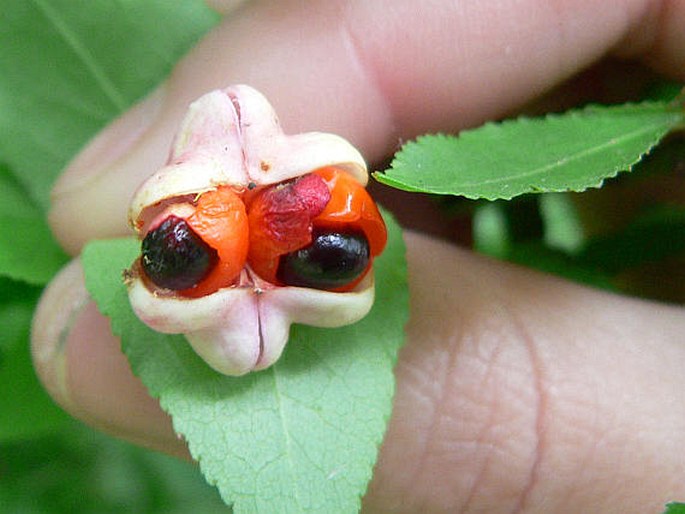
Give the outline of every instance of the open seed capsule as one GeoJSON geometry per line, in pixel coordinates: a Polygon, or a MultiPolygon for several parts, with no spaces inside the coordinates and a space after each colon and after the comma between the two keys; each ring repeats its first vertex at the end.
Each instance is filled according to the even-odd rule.
{"type": "Polygon", "coordinates": [[[235,86],[212,92],[192,104],[174,144],[168,164],[143,183],[133,198],[128,218],[142,239],[141,256],[131,269],[127,283],[132,307],[141,320],[159,332],[184,334],[195,350],[211,367],[224,374],[237,375],[271,366],[279,357],[286,342],[291,322],[334,328],[362,319],[372,306],[374,293],[372,262],[383,250],[386,238],[385,226],[376,206],[364,188],[367,178],[365,163],[357,151],[344,140],[331,134],[311,133],[288,136],[283,134],[271,106],[261,94],[246,86],[235,86]]]}

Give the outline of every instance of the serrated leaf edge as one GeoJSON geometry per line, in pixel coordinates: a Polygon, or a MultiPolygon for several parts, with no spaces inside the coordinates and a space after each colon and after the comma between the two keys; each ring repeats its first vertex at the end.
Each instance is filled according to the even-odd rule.
{"type": "MultiPolygon", "coordinates": [[[[671,112],[681,118],[667,133],[685,124],[685,113],[668,102],[646,101],[644,102],[633,102],[617,105],[589,105],[580,109],[571,110],[564,113],[549,113],[540,117],[532,117],[524,115],[515,118],[498,121],[489,121],[478,127],[464,130],[457,135],[447,134],[441,132],[421,135],[403,145],[393,158],[388,169],[371,173],[373,178],[379,182],[392,187],[409,192],[442,195],[458,196],[473,200],[510,200],[515,197],[528,193],[561,192],[581,192],[594,188],[600,188],[606,180],[616,177],[620,172],[628,172],[661,141],[665,134],[655,138],[647,148],[625,167],[621,166],[614,167],[613,172],[605,175],[596,182],[581,187],[547,188],[532,184],[525,190],[516,194],[482,195],[470,193],[456,193],[451,191],[435,189],[423,189],[401,181],[386,173],[396,168],[406,166],[403,160],[404,153],[422,145],[426,140],[453,141],[467,138],[492,130],[497,130],[513,124],[526,123],[530,124],[562,121],[568,117],[579,117],[599,111],[637,109],[641,111],[671,112]]],[[[538,174],[543,172],[544,166],[521,176],[538,174]]],[[[486,182],[493,184],[501,181],[497,179],[492,179],[486,182]]],[[[631,132],[631,136],[640,132],[631,132]]]]}

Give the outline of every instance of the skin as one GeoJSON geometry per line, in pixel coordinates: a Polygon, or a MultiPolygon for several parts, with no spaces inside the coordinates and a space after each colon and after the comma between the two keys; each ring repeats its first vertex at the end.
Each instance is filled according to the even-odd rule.
{"type": "MultiPolygon", "coordinates": [[[[666,501],[685,498],[685,389],[680,378],[685,357],[685,314],[681,308],[594,291],[544,275],[486,259],[418,232],[406,233],[412,305],[407,340],[396,371],[398,386],[392,419],[364,505],[365,512],[614,512],[629,513],[660,512],[666,501]]],[[[109,127],[75,159],[55,187],[50,221],[62,245],[76,255],[87,239],[127,233],[125,214],[133,188],[160,166],[186,104],[207,90],[242,81],[258,88],[273,102],[288,133],[323,129],[350,139],[374,166],[392,153],[398,142],[427,131],[455,131],[532,106],[559,106],[584,96],[589,74],[576,78],[571,89],[562,86],[589,67],[593,91],[612,84],[604,70],[611,69],[618,82],[626,85],[625,66],[606,68],[601,59],[619,58],[679,80],[685,80],[685,1],[615,0],[460,2],[371,1],[365,2],[212,2],[226,13],[225,21],[189,54],[157,93],[109,127]]],[[[105,319],[96,312],[84,290],[77,260],[49,286],[35,319],[33,347],[36,369],[53,397],[76,417],[113,434],[181,457],[187,451],[171,430],[170,422],[131,374],[105,319]]]]}

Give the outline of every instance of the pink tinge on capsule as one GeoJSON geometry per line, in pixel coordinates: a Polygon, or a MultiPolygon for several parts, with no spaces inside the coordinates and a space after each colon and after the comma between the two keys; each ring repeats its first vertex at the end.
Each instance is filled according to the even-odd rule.
{"type": "MultiPolygon", "coordinates": [[[[228,375],[239,375],[270,366],[279,358],[287,341],[291,323],[300,323],[323,327],[336,327],[356,322],[368,313],[373,303],[374,291],[371,261],[385,243],[385,228],[380,217],[369,226],[373,236],[350,219],[366,219],[367,214],[352,215],[348,221],[329,216],[334,222],[315,221],[340,202],[333,188],[334,179],[316,171],[329,168],[350,191],[362,191],[367,181],[366,166],[359,152],[341,137],[323,133],[284,135],[271,105],[260,93],[247,86],[239,85],[206,94],[191,105],[175,139],[168,163],[142,184],[133,197],[129,213],[130,222],[143,241],[143,255],[131,268],[127,282],[132,307],[142,321],[159,333],[183,333],[194,349],[213,369],[228,375]],[[308,274],[326,273],[337,261],[324,257],[325,268],[319,269],[318,255],[329,248],[325,244],[306,250],[323,228],[332,231],[333,251],[345,257],[357,246],[373,248],[346,289],[327,290],[314,281],[307,287],[291,286],[276,277],[282,256],[305,252],[288,258],[308,274]],[[248,256],[272,252],[275,247],[279,250],[269,257],[268,270],[248,256]],[[252,204],[267,206],[258,215],[249,216],[252,204]],[[193,277],[182,277],[184,269],[193,270],[193,277]]],[[[352,202],[358,210],[379,213],[366,192],[363,201],[352,202]]]]}

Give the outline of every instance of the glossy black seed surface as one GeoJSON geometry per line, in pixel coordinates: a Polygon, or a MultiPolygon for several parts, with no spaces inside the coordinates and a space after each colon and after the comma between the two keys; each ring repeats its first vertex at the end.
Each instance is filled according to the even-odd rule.
{"type": "Polygon", "coordinates": [[[370,259],[369,243],[363,234],[356,232],[347,233],[335,232],[314,232],[312,242],[309,246],[282,256],[280,262],[277,276],[280,281],[288,285],[314,288],[319,289],[335,289],[349,284],[359,277],[367,267],[370,259]]]}
{"type": "Polygon", "coordinates": [[[195,286],[206,276],[217,261],[217,252],[206,244],[188,225],[185,220],[171,215],[156,228],[148,233],[142,242],[142,251],[141,264],[146,275],[157,286],[174,290],[181,290],[195,286]]]}

